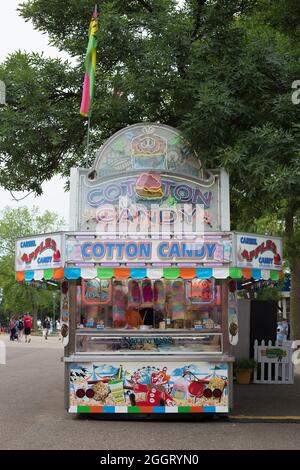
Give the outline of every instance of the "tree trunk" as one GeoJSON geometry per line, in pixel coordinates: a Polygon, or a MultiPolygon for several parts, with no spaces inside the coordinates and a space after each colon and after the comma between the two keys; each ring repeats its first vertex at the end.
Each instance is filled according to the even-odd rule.
{"type": "Polygon", "coordinates": [[[291,339],[300,339],[300,258],[294,259],[290,261],[291,275],[291,285],[290,306],[290,317],[291,335],[291,339]]]}
{"type": "Polygon", "coordinates": [[[290,204],[287,209],[285,216],[285,230],[287,246],[287,252],[291,274],[290,310],[291,339],[300,339],[300,257],[298,244],[294,237],[294,216],[296,209],[290,204]]]}

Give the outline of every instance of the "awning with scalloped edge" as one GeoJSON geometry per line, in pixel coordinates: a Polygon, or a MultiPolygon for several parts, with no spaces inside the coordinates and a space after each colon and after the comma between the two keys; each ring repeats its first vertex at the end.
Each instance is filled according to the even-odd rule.
{"type": "Polygon", "coordinates": [[[68,268],[62,268],[41,270],[16,272],[16,280],[19,282],[42,281],[54,280],[55,281],[97,278],[102,279],[126,279],[130,278],[135,279],[141,279],[145,278],[156,279],[164,278],[170,280],[181,278],[184,279],[207,279],[211,278],[220,279],[225,279],[229,278],[236,279],[258,279],[278,281],[284,277],[282,271],[261,269],[231,267],[211,268],[182,268],[174,267],[160,268],[142,267],[133,268],[93,267],[81,268],[77,267],[72,267],[68,268]]]}

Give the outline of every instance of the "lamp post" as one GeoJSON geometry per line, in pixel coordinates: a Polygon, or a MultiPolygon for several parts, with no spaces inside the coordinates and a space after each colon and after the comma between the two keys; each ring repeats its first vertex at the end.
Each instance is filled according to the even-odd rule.
{"type": "Polygon", "coordinates": [[[55,330],[55,304],[57,293],[58,292],[54,292],[52,293],[53,301],[53,330],[55,330]]]}

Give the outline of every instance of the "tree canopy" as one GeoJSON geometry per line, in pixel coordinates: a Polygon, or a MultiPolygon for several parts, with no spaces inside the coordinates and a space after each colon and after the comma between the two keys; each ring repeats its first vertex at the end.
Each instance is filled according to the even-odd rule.
{"type": "MultiPolygon", "coordinates": [[[[201,1],[189,0],[180,3],[173,0],[131,1],[101,1],[96,88],[92,122],[92,143],[95,149],[114,132],[127,125],[142,121],[159,121],[179,128],[185,120],[186,115],[197,103],[195,94],[190,95],[192,89],[198,91],[197,81],[193,88],[189,83],[192,77],[188,73],[190,66],[197,67],[197,48],[192,45],[202,43],[207,62],[214,61],[214,48],[218,43],[220,48],[237,15],[251,13],[254,4],[252,0],[201,1]]],[[[71,62],[50,59],[34,54],[25,54],[19,51],[9,56],[0,69],[0,77],[7,85],[7,106],[0,111],[0,144],[1,166],[0,184],[12,190],[32,189],[39,194],[42,181],[49,179],[57,172],[67,176],[72,165],[83,164],[85,156],[86,121],[79,116],[79,107],[82,87],[84,58],[87,42],[87,31],[94,0],[65,0],[63,7],[59,0],[31,0],[20,5],[20,14],[37,29],[48,34],[51,44],[70,54],[71,62]]]]}
{"type": "MultiPolygon", "coordinates": [[[[0,286],[2,290],[2,296],[1,309],[4,316],[11,315],[21,314],[28,311],[36,316],[39,311],[44,312],[52,312],[53,300],[52,294],[55,287],[45,289],[47,285],[36,287],[24,283],[20,284],[15,281],[15,271],[14,267],[15,255],[15,242],[16,238],[31,235],[50,232],[60,230],[64,223],[63,219],[59,218],[57,214],[47,211],[41,215],[37,207],[30,210],[26,207],[20,207],[16,209],[5,208],[0,214],[0,286]]],[[[56,309],[59,309],[57,303],[60,297],[56,296],[56,309]]]]}
{"type": "MultiPolygon", "coordinates": [[[[225,167],[230,173],[232,228],[253,230],[271,213],[278,222],[274,224],[284,235],[295,287],[300,278],[300,257],[299,204],[300,198],[299,129],[300,107],[291,103],[292,83],[300,77],[300,7],[297,0],[104,0],[98,3],[100,10],[96,88],[93,108],[91,145],[94,150],[120,128],[141,121],[161,122],[181,129],[206,167],[225,167]]],[[[79,114],[88,26],[95,0],[64,0],[27,0],[20,5],[19,13],[38,30],[49,35],[50,43],[71,56],[69,61],[56,60],[35,54],[26,54],[19,51],[9,56],[0,67],[0,79],[7,84],[7,106],[0,109],[0,184],[11,190],[32,190],[40,194],[42,182],[59,173],[67,176],[72,165],[85,165],[85,145],[87,122],[79,114]]],[[[300,286],[293,289],[292,310],[300,303],[300,286]]],[[[300,337],[300,323],[295,334],[300,337]]]]}

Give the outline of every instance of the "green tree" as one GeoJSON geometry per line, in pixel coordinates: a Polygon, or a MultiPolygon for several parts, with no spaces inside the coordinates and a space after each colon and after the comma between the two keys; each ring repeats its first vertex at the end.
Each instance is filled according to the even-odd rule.
{"type": "MultiPolygon", "coordinates": [[[[96,148],[114,132],[127,125],[142,121],[158,121],[175,126],[181,125],[185,113],[193,101],[193,96],[188,97],[183,93],[188,83],[187,72],[192,60],[192,46],[203,36],[210,35],[223,24],[229,24],[238,13],[251,11],[253,0],[222,0],[217,2],[201,0],[185,0],[180,8],[176,0],[103,0],[101,4],[101,11],[98,47],[98,64],[95,97],[92,121],[92,147],[96,148]]],[[[0,79],[6,83],[7,93],[7,106],[0,110],[0,184],[11,190],[31,189],[37,193],[41,193],[41,183],[57,173],[68,175],[71,166],[85,164],[85,145],[87,122],[78,114],[82,89],[84,57],[87,43],[87,29],[95,0],[66,0],[63,5],[60,0],[30,0],[20,6],[20,14],[37,29],[48,34],[51,44],[68,53],[73,60],[68,62],[46,58],[37,54],[25,54],[19,51],[9,56],[0,68],[0,79]]]]}
{"type": "MultiPolygon", "coordinates": [[[[2,307],[2,316],[19,315],[27,310],[33,314],[35,327],[38,313],[51,313],[53,306],[53,293],[56,289],[55,286],[49,286],[45,284],[39,287],[30,285],[25,283],[20,284],[15,281],[15,238],[61,230],[65,222],[54,213],[47,211],[42,215],[36,206],[30,210],[24,206],[16,209],[7,208],[0,213],[0,286],[3,292],[2,307]]],[[[59,305],[59,297],[54,297],[56,311],[58,311],[59,305]]]]}
{"type": "MultiPolygon", "coordinates": [[[[291,83],[300,77],[299,6],[297,0],[187,0],[180,2],[172,0],[102,0],[101,5],[97,77],[92,120],[92,146],[97,147],[114,132],[129,124],[142,121],[158,121],[178,127],[183,131],[206,166],[224,167],[230,172],[232,228],[253,229],[256,220],[271,212],[275,215],[285,237],[292,278],[292,335],[300,338],[300,322],[297,310],[300,303],[300,263],[299,200],[300,196],[299,129],[300,106],[293,105],[291,99],[291,83]]],[[[1,166],[0,183],[11,189],[31,189],[39,193],[41,182],[58,172],[67,175],[70,167],[84,162],[86,123],[79,115],[84,56],[87,42],[87,28],[95,0],[65,0],[63,7],[60,0],[31,0],[23,3],[19,13],[37,29],[49,34],[51,44],[68,53],[73,61],[65,62],[19,52],[9,57],[0,68],[0,77],[7,85],[7,106],[0,110],[0,144],[1,166]]]]}
{"type": "Polygon", "coordinates": [[[293,81],[300,76],[299,59],[299,43],[294,43],[291,38],[280,31],[261,22],[261,14],[248,18],[239,18],[226,30],[222,45],[217,36],[198,43],[194,48],[196,58],[189,70],[191,76],[186,91],[187,95],[198,90],[197,100],[185,120],[184,127],[186,133],[197,149],[211,166],[224,166],[230,174],[231,190],[232,222],[235,229],[255,230],[263,219],[268,219],[273,232],[285,235],[285,252],[289,262],[292,283],[291,302],[292,336],[300,337],[299,305],[300,301],[300,243],[299,211],[300,189],[299,128],[300,107],[293,105],[291,98],[291,86],[293,81]],[[213,60],[207,53],[213,43],[215,56],[213,60]]]}

